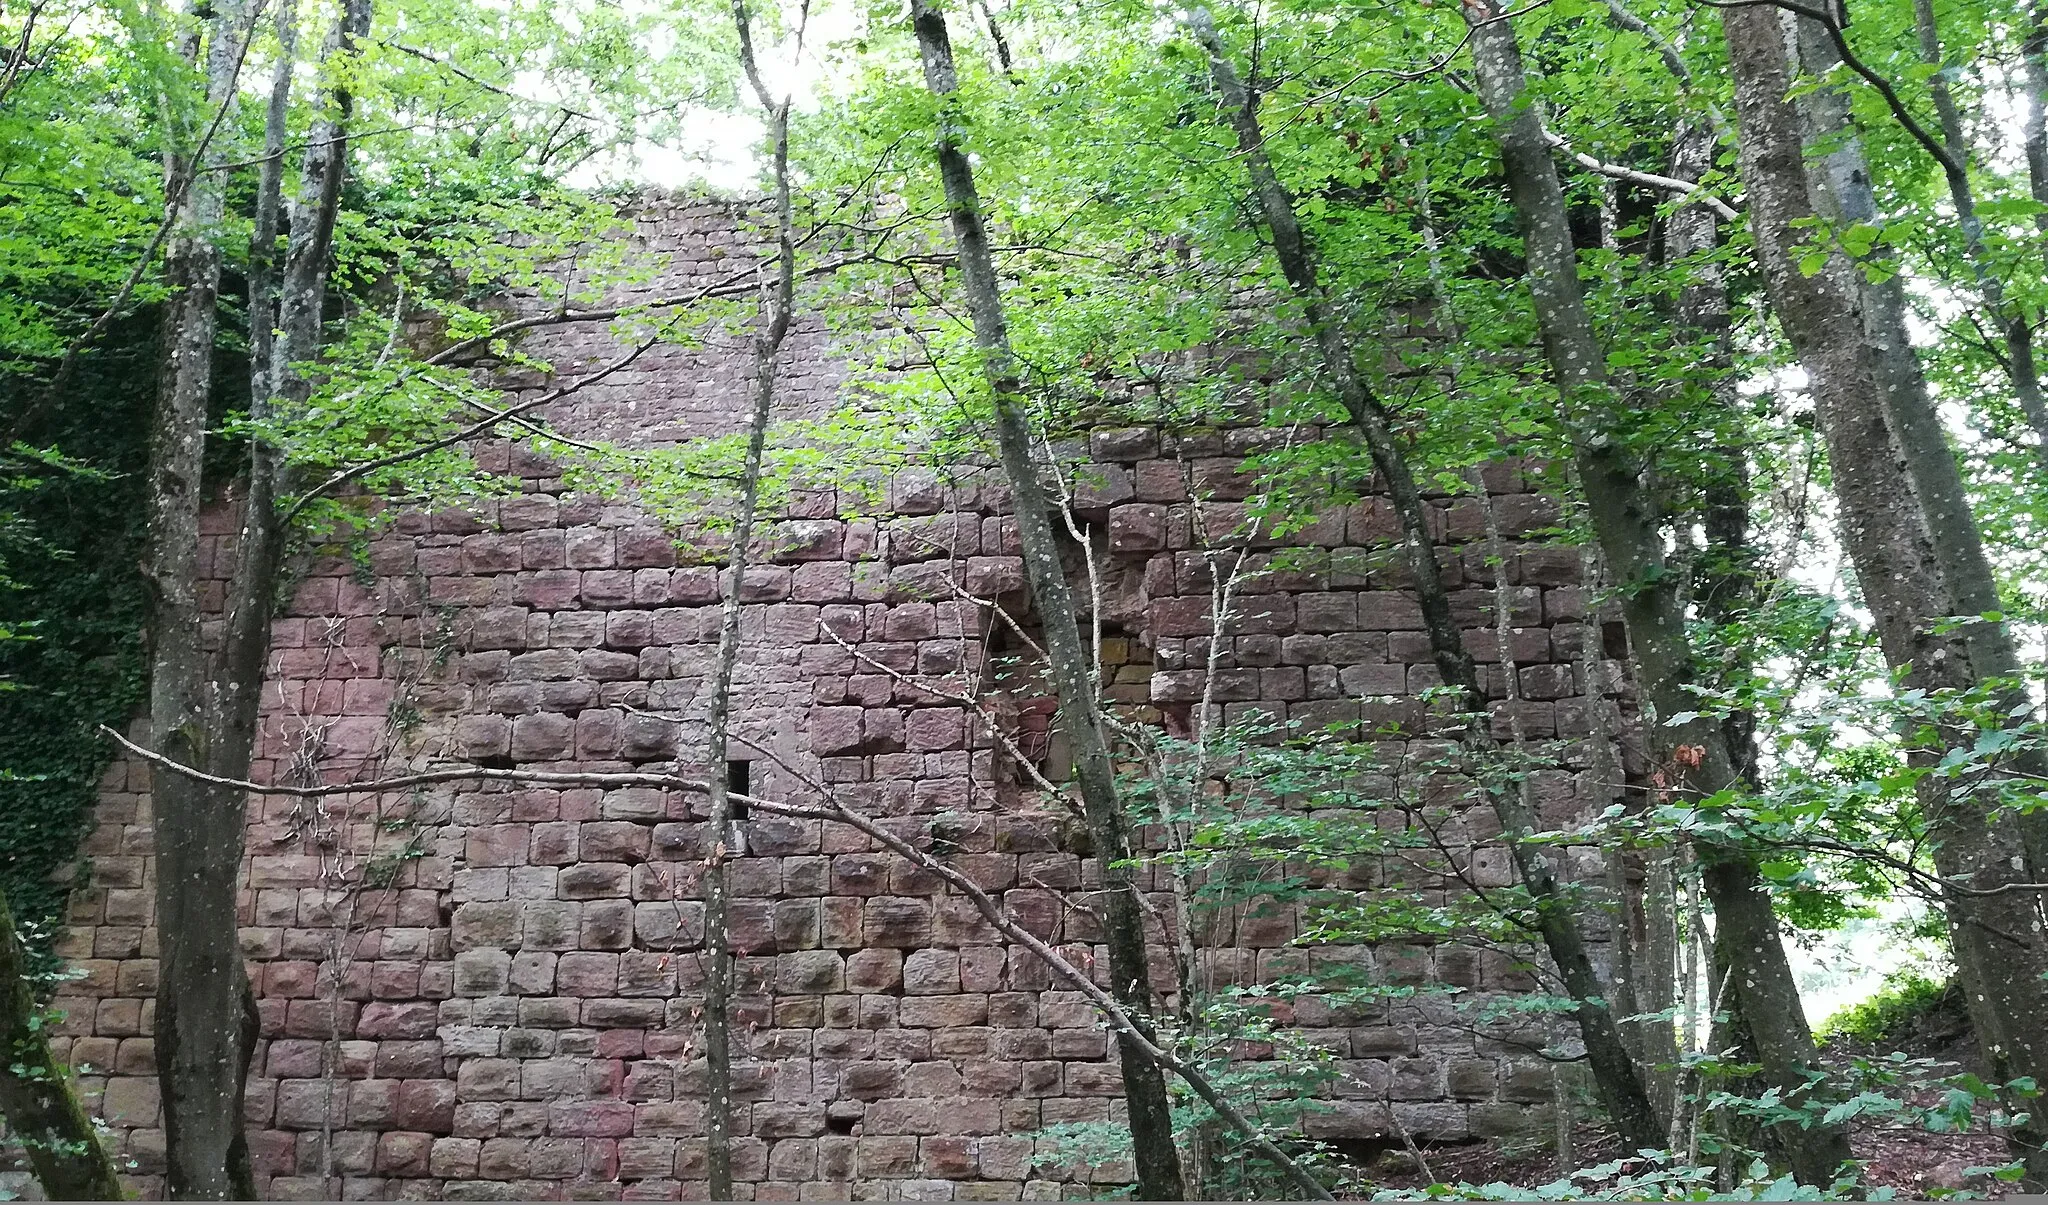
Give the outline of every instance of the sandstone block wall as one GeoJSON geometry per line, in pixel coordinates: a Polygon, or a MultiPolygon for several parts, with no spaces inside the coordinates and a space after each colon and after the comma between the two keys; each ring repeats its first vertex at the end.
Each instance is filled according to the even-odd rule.
{"type": "MultiPolygon", "coordinates": [[[[362,780],[448,758],[525,768],[745,773],[754,792],[798,799],[817,780],[951,858],[1036,932],[1087,958],[1099,952],[1084,902],[1095,870],[962,705],[918,684],[984,684],[990,612],[958,591],[1022,608],[1022,574],[999,490],[983,472],[900,474],[879,517],[859,518],[832,493],[807,494],[777,519],[746,582],[735,768],[699,766],[701,695],[718,627],[715,570],[632,507],[572,496],[544,457],[502,448],[488,454],[523,490],[470,511],[406,515],[357,551],[314,561],[278,624],[257,777],[300,782],[362,780]]],[[[263,1021],[247,1106],[261,1184],[276,1198],[666,1198],[704,1194],[698,878],[706,839],[694,798],[661,792],[465,784],[388,797],[253,801],[242,933],[263,1021]]],[[[1114,1119],[1121,1107],[1118,1070],[1092,1012],[935,878],[841,825],[750,816],[733,873],[743,1036],[736,1175],[757,1199],[1007,1199],[1082,1194],[1128,1170],[1063,1166],[1033,1134],[1055,1123],[1114,1119]]],[[[1097,431],[1075,507],[1101,534],[1113,693],[1139,719],[1185,725],[1212,641],[1223,641],[1216,697],[1232,715],[1354,727],[1378,742],[1390,790],[1416,790],[1430,749],[1415,693],[1435,683],[1413,598],[1380,551],[1394,532],[1386,505],[1372,500],[1323,515],[1246,593],[1220,634],[1196,533],[1232,530],[1253,484],[1237,469],[1261,432],[1097,431]]],[[[83,974],[67,991],[62,1045],[133,1162],[137,1188],[159,1191],[162,1141],[151,1048],[155,955],[148,775],[128,762],[110,769],[63,949],[83,974]]],[[[1476,502],[1435,504],[1457,602],[1497,696],[1516,674],[1521,728],[1560,758],[1537,784],[1553,818],[1605,805],[1619,788],[1591,774],[1583,669],[1607,651],[1585,611],[1577,553],[1531,537],[1556,519],[1552,504],[1504,467],[1490,475],[1513,582],[1511,663],[1499,657],[1476,502]]],[[[1550,1091],[1548,1070],[1425,998],[1342,1013],[1304,1000],[1286,1021],[1335,1053],[1346,1076],[1310,1130],[1342,1142],[1389,1141],[1395,1117],[1418,1139],[1451,1141],[1512,1130],[1550,1091]]],[[[1203,932],[1205,966],[1218,982],[1257,983],[1314,958],[1356,962],[1392,981],[1518,992],[1530,981],[1503,956],[1455,946],[1302,950],[1292,909],[1218,915],[1203,932]]],[[[664,438],[731,428],[745,360],[716,347],[666,355],[557,420],[612,434],[623,421],[664,438]]],[[[676,280],[714,273],[737,235],[716,207],[676,206],[646,219],[641,237],[679,252],[676,280]]],[[[840,379],[821,333],[801,338],[791,385],[817,405],[840,379]]],[[[1026,755],[1052,757],[1042,705],[1026,697],[1013,719],[1026,755]]],[[[556,363],[609,355],[602,331],[553,335],[556,363]]],[[[233,535],[215,522],[207,553],[224,577],[233,535]]],[[[1475,876],[1507,881],[1499,848],[1476,852],[1475,876]]],[[[1465,835],[1482,846],[1492,829],[1474,813],[1465,835]]],[[[1382,871],[1365,866],[1351,885],[1371,891],[1382,871]]]]}

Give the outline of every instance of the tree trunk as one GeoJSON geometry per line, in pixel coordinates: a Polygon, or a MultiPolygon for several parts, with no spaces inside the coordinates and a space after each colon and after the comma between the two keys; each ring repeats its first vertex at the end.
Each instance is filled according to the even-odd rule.
{"type": "MultiPolygon", "coordinates": [[[[983,216],[969,161],[960,143],[956,69],[944,14],[927,0],[912,0],[911,16],[928,88],[938,103],[936,150],[968,305],[991,394],[1000,462],[1012,491],[1014,516],[1027,577],[1043,628],[1049,666],[1059,700],[1058,720],[1073,752],[1075,772],[1102,879],[1101,916],[1113,996],[1136,1018],[1153,1011],[1142,914],[1132,871],[1128,825],[1100,718],[1092,656],[1080,633],[1075,606],[1048,513],[1051,504],[1032,450],[1032,438],[983,216]]],[[[1129,1033],[1118,1038],[1140,1199],[1180,1200],[1185,1192],[1164,1077],[1129,1033]]]]}
{"type": "Polygon", "coordinates": [[[748,551],[757,511],[766,431],[775,394],[779,352],[793,321],[795,236],[788,163],[788,101],[775,102],[764,84],[754,53],[751,19],[744,0],[734,0],[733,9],[743,70],[768,116],[774,183],[774,212],[777,235],[774,284],[764,290],[762,322],[754,337],[752,397],[738,511],[722,598],[717,659],[708,697],[707,802],[709,821],[705,877],[707,967],[704,1010],[707,1071],[707,1160],[710,1198],[727,1201],[734,1198],[731,1162],[732,1100],[730,1003],[733,983],[726,862],[738,850],[727,769],[731,687],[741,641],[742,593],[748,551]]]}
{"type": "MultiPolygon", "coordinates": [[[[242,1085],[252,1038],[247,982],[238,942],[236,901],[241,844],[239,795],[230,816],[219,816],[212,792],[201,783],[159,770],[152,772],[152,806],[158,858],[156,896],[161,955],[156,1047],[166,1132],[168,1193],[175,1199],[252,1199],[255,1192],[241,1120],[242,1085]]],[[[163,271],[172,295],[164,306],[163,357],[152,429],[146,578],[152,595],[150,717],[154,746],[178,762],[198,766],[215,764],[208,703],[209,661],[202,648],[199,588],[203,453],[211,390],[221,259],[217,239],[224,215],[223,186],[211,152],[207,165],[187,164],[173,151],[168,177],[188,180],[178,198],[163,271]]],[[[224,0],[208,24],[205,73],[208,104],[222,110],[233,103],[245,22],[241,0],[224,0]]]]}
{"type": "MultiPolygon", "coordinates": [[[[1750,542],[1748,448],[1739,442],[1722,444],[1714,451],[1724,462],[1703,489],[1698,518],[1705,538],[1705,562],[1696,569],[1691,591],[1701,616],[1720,625],[1741,620],[1757,600],[1756,557],[1750,542]]],[[[1725,274],[1719,264],[1703,257],[1678,290],[1674,318],[1683,338],[1706,345],[1705,367],[1712,375],[1712,405],[1722,416],[1736,416],[1740,411],[1729,343],[1731,322],[1725,274]]],[[[1646,1013],[1674,1008],[1678,936],[1673,851],[1663,849],[1647,860],[1645,921],[1652,945],[1665,954],[1650,959],[1643,1006],[1646,1013]]],[[[1715,215],[1696,205],[1673,211],[1665,228],[1664,257],[1667,267],[1713,251],[1719,238],[1715,215]]],[[[1711,122],[1692,122],[1682,127],[1673,143],[1670,174],[1681,180],[1698,181],[1711,170],[1723,124],[1718,118],[1711,122]]],[[[1753,714],[1737,710],[1724,715],[1720,726],[1737,779],[1755,786],[1756,752],[1753,714]]],[[[1666,1022],[1655,1029],[1656,1062],[1671,1069],[1660,1077],[1660,1099],[1674,1099],[1680,1085],[1679,1050],[1673,1028],[1666,1022]]],[[[1724,685],[1751,671],[1747,657],[1718,667],[1715,677],[1724,685]]]]}
{"type": "MultiPolygon", "coordinates": [[[[1190,31],[1204,50],[1284,274],[1301,305],[1324,372],[1359,432],[1387,488],[1402,530],[1401,545],[1415,586],[1434,661],[1444,682],[1463,692],[1463,742],[1479,758],[1499,756],[1486,728],[1486,700],[1443,583],[1420,491],[1386,409],[1358,373],[1353,354],[1320,282],[1313,250],[1298,221],[1295,202],[1271,165],[1253,99],[1241,82],[1205,8],[1197,7],[1186,18],[1190,31]]],[[[1488,794],[1521,877],[1535,904],[1542,938],[1576,1007],[1574,1013],[1604,1106],[1630,1144],[1657,1147],[1664,1132],[1637,1065],[1626,1048],[1580,930],[1545,852],[1517,839],[1540,829],[1533,808],[1517,787],[1490,787],[1488,794]]],[[[1503,652],[1504,671],[1513,673],[1513,660],[1503,652]]]]}
{"type": "MultiPolygon", "coordinates": [[[[218,292],[219,254],[208,235],[203,253],[172,248],[179,278],[208,275],[208,289],[187,288],[169,309],[167,339],[174,356],[159,398],[157,500],[151,539],[151,579],[160,604],[152,676],[152,719],[159,747],[222,778],[245,779],[254,749],[284,535],[278,504],[284,454],[259,433],[251,439],[239,537],[220,646],[211,659],[201,653],[197,599],[199,486],[218,292]],[[202,374],[197,353],[203,339],[207,360],[202,374]]],[[[255,1187],[242,1121],[243,1084],[256,1036],[254,1000],[241,957],[236,906],[243,849],[245,798],[239,790],[190,780],[153,782],[159,859],[158,916],[164,955],[158,1014],[159,1073],[166,1119],[168,1186],[174,1198],[252,1199],[255,1187]]],[[[308,142],[281,275],[272,269],[281,198],[283,114],[289,100],[289,69],[274,78],[259,180],[251,281],[252,417],[260,422],[307,399],[312,385],[293,366],[313,359],[319,351],[328,262],[345,165],[350,96],[337,88],[308,142]]],[[[348,0],[326,49],[329,57],[348,53],[369,27],[370,0],[348,0]]],[[[208,58],[210,83],[231,87],[242,49],[217,28],[208,58]]],[[[219,184],[206,172],[191,193],[219,221],[219,184]]],[[[281,54],[291,52],[290,16],[280,13],[281,54]]],[[[239,23],[224,12],[221,29],[239,23]]]]}
{"type": "Polygon", "coordinates": [[[2024,93],[2023,144],[2027,164],[2030,196],[2045,209],[2035,215],[2036,229],[2048,235],[2048,0],[2036,0],[2030,12],[2022,45],[2023,59],[2020,86],[2024,93]]]}
{"type": "MultiPolygon", "coordinates": [[[[1894,474],[1899,491],[1914,497],[1948,595],[1942,615],[1980,615],[2004,609],[1958,465],[1909,334],[1906,300],[1899,273],[1884,272],[1876,284],[1860,271],[1837,293],[1856,305],[1873,372],[1904,471],[1894,474]]],[[[1853,130],[1846,97],[1838,90],[1822,86],[1801,95],[1804,144],[1827,149],[1813,158],[1804,210],[1839,223],[1876,221],[1876,205],[1868,163],[1853,130]]],[[[1982,621],[1965,627],[1968,661],[1978,680],[2020,678],[2023,669],[2006,623],[1982,621]]],[[[1822,74],[1840,63],[1837,49],[1824,30],[1811,20],[1793,17],[1798,56],[1810,73],[1822,74]]],[[[2048,874],[2048,814],[2038,813],[2019,822],[2035,874],[2048,874]]],[[[2048,758],[2029,753],[2022,758],[2029,773],[2048,774],[2048,758]]],[[[2026,700],[2023,688],[2010,692],[2014,706],[2026,700]]],[[[1787,330],[1797,349],[1801,337],[1787,330]]]]}
{"type": "MultiPolygon", "coordinates": [[[[1664,539],[1657,508],[1641,487],[1639,471],[1610,432],[1622,429],[1603,353],[1585,308],[1561,185],[1529,93],[1512,26],[1488,0],[1465,0],[1479,92],[1494,125],[1524,240],[1528,279],[1545,348],[1574,437],[1575,461],[1596,535],[1621,587],[1624,620],[1651,718],[1651,737],[1675,783],[1704,798],[1740,784],[1719,722],[1703,718],[1675,727],[1661,720],[1694,709],[1692,654],[1681,601],[1664,566],[1664,539]]],[[[1808,1100],[1818,1060],[1770,900],[1748,852],[1738,846],[1700,843],[1704,883],[1715,907],[1717,951],[1743,971],[1732,980],[1730,992],[1748,1024],[1751,1052],[1767,1079],[1789,1102],[1808,1100]]],[[[1840,1126],[1808,1126],[1780,1125],[1774,1132],[1803,1183],[1828,1185],[1850,1154],[1840,1126]]]]}
{"type": "Polygon", "coordinates": [[[26,977],[27,968],[6,896],[0,893],[0,1039],[8,1056],[0,1065],[0,1107],[11,1137],[23,1147],[48,1200],[120,1201],[125,1195],[114,1164],[72,1085],[68,1071],[50,1052],[44,1013],[26,977]]]}
{"type": "MultiPolygon", "coordinates": [[[[1874,616],[1887,661],[1916,689],[1968,688],[1975,679],[1975,656],[1987,624],[1971,625],[1971,641],[1935,629],[1957,602],[1944,588],[1941,543],[1952,534],[1922,521],[1927,509],[1915,463],[1937,459],[1920,449],[1902,458],[1898,447],[1911,437],[1886,423],[1901,412],[1886,345],[1866,345],[1856,270],[1837,255],[1815,276],[1803,273],[1792,250],[1812,213],[1797,121],[1785,98],[1791,84],[1781,27],[1769,10],[1742,8],[1723,13],[1741,128],[1741,158],[1760,264],[1781,323],[1804,364],[1832,466],[1843,540],[1874,616]]],[[[1932,776],[1921,781],[1936,866],[1946,881],[1955,952],[1981,1043],[1998,1079],[2048,1072],[2041,973],[2046,971],[2036,893],[2011,887],[2029,878],[2019,826],[1989,810],[1995,803],[1952,793],[1932,776]]],[[[2041,1161],[2041,1123],[2031,1121],[2013,1134],[2037,1184],[2048,1169],[2041,1161]]]]}

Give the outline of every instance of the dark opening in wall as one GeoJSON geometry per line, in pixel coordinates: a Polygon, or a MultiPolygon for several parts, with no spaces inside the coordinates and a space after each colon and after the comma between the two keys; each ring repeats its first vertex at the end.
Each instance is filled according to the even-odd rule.
{"type": "MultiPolygon", "coordinates": [[[[725,785],[729,795],[751,795],[751,762],[744,760],[727,760],[725,785]]],[[[749,808],[746,802],[737,798],[728,800],[733,821],[743,821],[749,819],[749,808]]]]}

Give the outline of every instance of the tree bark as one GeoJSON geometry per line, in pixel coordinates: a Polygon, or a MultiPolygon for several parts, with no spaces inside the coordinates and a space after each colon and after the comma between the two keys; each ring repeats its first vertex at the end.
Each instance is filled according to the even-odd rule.
{"type": "MultiPolygon", "coordinates": [[[[253,1199],[255,1191],[241,1119],[242,1084],[253,1033],[245,1003],[248,987],[238,943],[235,898],[239,879],[240,797],[228,818],[215,815],[213,792],[195,781],[159,771],[152,774],[152,805],[158,860],[156,891],[161,954],[156,1047],[166,1132],[167,1190],[174,1199],[253,1199]]],[[[208,704],[209,661],[202,648],[199,588],[203,455],[212,380],[221,261],[217,240],[225,211],[220,174],[183,162],[174,150],[166,176],[190,178],[178,200],[163,270],[172,295],[164,307],[163,356],[152,428],[146,577],[151,595],[150,721],[156,745],[188,765],[213,765],[214,751],[208,704]]],[[[209,105],[231,106],[239,70],[244,9],[241,0],[225,0],[208,21],[204,74],[209,105]]]]}
{"type": "Polygon", "coordinates": [[[712,1200],[734,1199],[731,1158],[732,1098],[730,1005],[733,981],[726,864],[738,852],[727,768],[731,690],[741,640],[742,594],[748,551],[757,512],[766,432],[774,400],[779,353],[793,321],[795,237],[788,160],[789,101],[774,101],[760,73],[753,44],[751,18],[744,0],[734,0],[732,7],[743,71],[768,115],[774,184],[775,274],[772,285],[764,285],[761,325],[754,335],[752,396],[740,497],[724,587],[717,659],[708,695],[707,808],[709,819],[705,873],[707,967],[704,1010],[708,1090],[707,1113],[707,1157],[709,1190],[712,1200]]]}
{"type": "MultiPolygon", "coordinates": [[[[912,0],[911,18],[928,88],[938,103],[935,149],[974,331],[990,391],[1000,463],[1012,491],[1014,515],[1028,582],[1042,622],[1049,667],[1059,701],[1058,722],[1071,747],[1077,780],[1102,879],[1101,916],[1113,997],[1137,1019],[1153,1012],[1143,919],[1132,871],[1128,823],[1099,714],[1093,660],[1079,630],[1076,609],[1048,513],[1051,503],[1036,461],[1018,367],[1010,347],[1004,310],[972,169],[960,142],[956,71],[945,15],[928,0],[912,0]]],[[[1132,1033],[1119,1033],[1118,1042],[1140,1199],[1180,1200],[1185,1192],[1164,1076],[1132,1033]]]]}
{"type": "Polygon", "coordinates": [[[42,1010],[27,978],[27,967],[6,896],[0,893],[0,1039],[8,1056],[0,1064],[0,1114],[4,1114],[11,1137],[22,1145],[47,1199],[100,1201],[121,1200],[125,1194],[113,1162],[76,1093],[66,1068],[50,1051],[42,1010]]]}
{"type": "MultiPolygon", "coordinates": [[[[1902,472],[1895,472],[1896,490],[1915,499],[1946,591],[1939,610],[1921,616],[1982,615],[2003,610],[2002,600],[1957,461],[1909,334],[1907,304],[1899,274],[1886,271],[1876,284],[1857,271],[1846,294],[1859,306],[1862,332],[1902,472]]],[[[1807,209],[1837,223],[1877,220],[1871,172],[1853,128],[1846,99],[1837,88],[1821,87],[1803,93],[1799,109],[1806,147],[1824,149],[1809,158],[1807,209]]],[[[2000,679],[2012,682],[2005,698],[2016,709],[2029,699],[2019,680],[2024,672],[2008,623],[1983,621],[1964,628],[1967,663],[1977,681],[2000,679]]],[[[1841,61],[1832,39],[1812,20],[1791,17],[1798,58],[1811,73],[1823,74],[1841,61]]],[[[2016,819],[2033,874],[2048,875],[2048,812],[2016,819]]],[[[2048,755],[2030,750],[2015,755],[2022,771],[2048,777],[2048,755]]]]}
{"type": "MultiPolygon", "coordinates": [[[[1856,268],[1837,255],[1812,277],[1802,272],[1793,251],[1803,224],[1814,215],[1797,118],[1785,98],[1791,82],[1781,24],[1769,10],[1743,8],[1724,12],[1724,29],[1736,82],[1741,155],[1759,261],[1779,320],[1804,365],[1831,463],[1843,541],[1874,617],[1887,662],[1915,689],[1966,689],[1977,680],[1976,658],[1990,624],[1969,625],[1967,637],[1937,627],[1957,606],[1939,547],[1956,534],[1930,522],[1918,463],[1940,459],[1954,471],[1945,446],[1901,452],[1913,428],[1893,426],[1913,385],[1897,378],[1902,365],[1885,342],[1868,343],[1856,268]]],[[[1998,1079],[2048,1072],[2041,973],[2047,970],[2036,893],[2012,887],[2030,878],[2020,826],[1995,811],[1995,800],[1978,800],[1930,776],[1921,781],[1936,866],[1946,882],[1955,953],[1981,1043],[1998,1079]]],[[[2029,1122],[2013,1134],[2037,1184],[2043,1175],[2040,1122],[2029,1122]]]]}
{"type": "MultiPolygon", "coordinates": [[[[1664,539],[1657,507],[1640,485],[1640,472],[1617,440],[1619,403],[1605,371],[1605,357],[1585,307],[1562,189],[1531,99],[1513,27],[1489,0],[1465,0],[1479,92],[1502,150],[1508,184],[1523,234],[1528,282],[1546,352],[1573,435],[1576,465],[1597,539],[1623,591],[1623,616],[1644,697],[1651,706],[1651,737],[1675,783],[1704,798],[1737,786],[1740,780],[1719,722],[1703,717],[1677,727],[1663,721],[1694,709],[1692,653],[1682,603],[1664,564],[1664,539]]],[[[1700,842],[1703,879],[1717,914],[1716,949],[1742,970],[1731,982],[1731,994],[1748,1024],[1751,1052],[1767,1079],[1790,1102],[1810,1100],[1818,1061],[1770,899],[1749,853],[1736,845],[1700,842]]],[[[1795,1175],[1806,1184],[1829,1185],[1850,1154],[1840,1126],[1774,1127],[1795,1175]]]]}
{"type": "MultiPolygon", "coordinates": [[[[199,635],[197,529],[211,346],[217,325],[219,253],[209,240],[197,258],[174,247],[173,261],[205,262],[210,288],[183,292],[170,310],[166,341],[175,349],[158,404],[159,464],[175,466],[175,501],[167,499],[173,475],[156,475],[160,524],[153,520],[150,577],[160,602],[152,676],[152,722],[158,734],[218,777],[246,778],[254,746],[269,650],[270,626],[285,534],[278,506],[284,453],[260,432],[251,438],[234,571],[228,584],[221,645],[211,658],[204,656],[199,635]],[[197,352],[202,338],[208,355],[202,377],[197,352]]],[[[242,963],[236,908],[244,839],[245,795],[233,788],[184,780],[153,782],[159,863],[158,914],[164,954],[158,1017],[159,1074],[166,1118],[167,1186],[178,1199],[252,1199],[256,1191],[242,1123],[244,1080],[256,1036],[254,998],[242,963]]],[[[288,67],[274,77],[259,181],[251,279],[252,417],[261,422],[310,397],[311,384],[295,366],[317,356],[333,232],[346,163],[350,95],[337,87],[308,141],[281,274],[272,267],[282,200],[282,134],[290,84],[288,67]]],[[[327,46],[327,59],[349,54],[369,28],[370,0],[348,0],[327,46]]],[[[209,80],[231,77],[215,60],[239,61],[239,49],[217,31],[209,55],[209,80]]],[[[207,172],[192,189],[219,221],[219,184],[207,172]]],[[[291,54],[290,16],[280,14],[281,54],[291,54]]]]}
{"type": "MultiPolygon", "coordinates": [[[[1283,273],[1300,304],[1325,374],[1356,427],[1386,487],[1401,526],[1401,546],[1419,601],[1432,655],[1443,681],[1463,693],[1462,741],[1478,758],[1498,757],[1499,751],[1486,730],[1486,698],[1445,589],[1421,494],[1388,412],[1357,371],[1354,355],[1320,281],[1314,251],[1298,220],[1294,199],[1271,164],[1253,98],[1242,83],[1205,7],[1197,6],[1185,17],[1190,31],[1204,51],[1283,273]]],[[[1534,902],[1541,936],[1575,1005],[1574,1014],[1604,1106],[1629,1142],[1638,1146],[1660,1146],[1664,1130],[1638,1066],[1627,1050],[1576,919],[1544,851],[1518,839],[1539,830],[1534,809],[1515,786],[1490,786],[1488,794],[1521,877],[1534,902]]],[[[1503,651],[1503,672],[1514,673],[1512,659],[1503,651]]]]}
{"type": "MultiPolygon", "coordinates": [[[[1756,557],[1750,540],[1748,448],[1739,442],[1723,442],[1714,451],[1723,462],[1702,489],[1698,518],[1704,537],[1704,563],[1697,565],[1691,589],[1697,610],[1709,622],[1725,624],[1741,620],[1757,600],[1756,557]]],[[[1736,416],[1740,409],[1730,345],[1730,306],[1725,275],[1719,263],[1703,257],[1678,290],[1674,318],[1683,338],[1704,345],[1713,408],[1723,416],[1736,416]]],[[[1644,1011],[1657,1012],[1676,1004],[1674,981],[1678,939],[1673,850],[1655,852],[1647,869],[1645,921],[1655,947],[1670,952],[1660,960],[1652,958],[1644,1011]]],[[[1665,228],[1664,258],[1668,267],[1714,250],[1720,233],[1712,216],[1695,206],[1674,210],[1665,228]]],[[[1701,179],[1712,167],[1721,132],[1730,132],[1719,117],[1710,123],[1688,122],[1673,141],[1671,172],[1680,179],[1701,179]]],[[[1737,780],[1756,786],[1755,719],[1748,711],[1730,710],[1720,724],[1737,780]]],[[[1656,1030],[1657,1063],[1672,1068],[1660,1081],[1660,1100],[1679,1091],[1679,1047],[1668,1023],[1656,1030]]],[[[1738,653],[1739,660],[1705,669],[1724,685],[1751,671],[1747,656],[1738,653]]]]}
{"type": "Polygon", "coordinates": [[[2035,215],[2036,229],[2048,235],[2048,0],[2037,0],[2030,11],[2022,46],[2021,87],[2024,93],[2023,141],[2031,198],[2044,209],[2035,215]]]}

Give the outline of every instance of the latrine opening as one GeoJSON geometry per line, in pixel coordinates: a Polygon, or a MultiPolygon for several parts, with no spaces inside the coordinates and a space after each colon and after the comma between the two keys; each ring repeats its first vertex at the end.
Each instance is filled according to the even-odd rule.
{"type": "Polygon", "coordinates": [[[749,804],[744,800],[733,796],[752,795],[751,762],[744,760],[727,760],[725,771],[725,785],[728,793],[731,818],[735,821],[746,821],[749,817],[749,804]]]}

